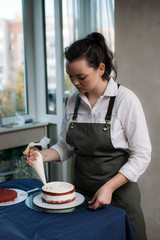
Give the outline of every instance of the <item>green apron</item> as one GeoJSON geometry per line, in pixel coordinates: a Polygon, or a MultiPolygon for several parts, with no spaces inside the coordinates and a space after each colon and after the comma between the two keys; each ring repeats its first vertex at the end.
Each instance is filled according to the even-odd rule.
{"type": "MultiPolygon", "coordinates": [[[[76,190],[84,194],[92,197],[98,189],[110,179],[116,175],[121,167],[127,162],[129,156],[128,153],[120,149],[115,149],[111,141],[109,121],[110,121],[115,98],[116,97],[111,97],[108,109],[105,120],[106,120],[106,124],[96,123],[77,123],[76,120],[78,113],[78,108],[81,100],[78,94],[76,102],[73,116],[72,121],[69,126],[67,133],[66,140],[68,144],[74,147],[74,151],[76,156],[75,161],[75,180],[76,190]]],[[[144,219],[140,204],[140,194],[138,184],[132,182],[128,182],[113,193],[112,200],[111,204],[115,206],[119,207],[125,210],[129,216],[132,227],[135,234],[136,240],[146,240],[145,226],[144,219]]]]}

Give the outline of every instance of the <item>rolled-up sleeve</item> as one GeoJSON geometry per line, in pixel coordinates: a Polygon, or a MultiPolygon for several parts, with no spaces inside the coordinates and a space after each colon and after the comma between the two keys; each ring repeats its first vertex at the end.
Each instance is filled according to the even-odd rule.
{"type": "Polygon", "coordinates": [[[123,108],[123,116],[121,116],[122,125],[124,130],[125,135],[127,139],[129,153],[130,153],[128,161],[123,165],[119,171],[120,172],[130,180],[128,181],[136,182],[140,176],[140,175],[144,173],[150,162],[151,158],[151,144],[150,140],[146,121],[143,110],[141,104],[139,100],[134,93],[131,92],[131,96],[126,99],[123,108]]]}

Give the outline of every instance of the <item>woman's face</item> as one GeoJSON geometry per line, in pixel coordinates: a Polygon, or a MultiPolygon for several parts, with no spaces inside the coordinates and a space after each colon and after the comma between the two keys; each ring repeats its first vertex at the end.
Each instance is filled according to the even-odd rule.
{"type": "Polygon", "coordinates": [[[77,59],[70,63],[69,61],[66,65],[66,71],[68,74],[73,84],[78,90],[81,93],[85,93],[90,92],[97,89],[100,83],[103,82],[102,76],[105,70],[105,65],[102,63],[101,62],[98,69],[95,69],[91,67],[89,67],[87,62],[84,58],[82,59],[77,59]]]}

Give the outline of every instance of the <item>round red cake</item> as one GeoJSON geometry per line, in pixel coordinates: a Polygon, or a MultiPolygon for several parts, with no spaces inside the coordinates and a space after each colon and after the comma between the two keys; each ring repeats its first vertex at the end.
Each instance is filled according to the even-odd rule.
{"type": "Polygon", "coordinates": [[[17,192],[15,190],[9,189],[0,189],[0,203],[6,202],[13,201],[17,198],[17,192]]]}

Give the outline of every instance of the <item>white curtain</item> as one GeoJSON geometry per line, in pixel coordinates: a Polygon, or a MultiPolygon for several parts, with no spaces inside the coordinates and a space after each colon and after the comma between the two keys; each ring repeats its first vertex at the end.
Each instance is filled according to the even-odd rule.
{"type": "Polygon", "coordinates": [[[114,0],[91,0],[90,3],[91,3],[90,8],[91,6],[91,31],[97,31],[102,33],[105,37],[111,49],[114,51],[114,0]]]}
{"type": "Polygon", "coordinates": [[[77,21],[78,17],[77,0],[62,0],[63,14],[62,19],[63,17],[63,35],[64,47],[68,46],[69,45],[73,42],[78,39],[78,23],[77,21]]]}
{"type": "Polygon", "coordinates": [[[63,4],[63,16],[65,20],[64,26],[62,27],[65,27],[66,37],[68,34],[68,45],[79,38],[84,37],[88,34],[94,31],[97,31],[102,33],[105,37],[112,51],[114,51],[114,0],[62,0],[63,4]]]}

